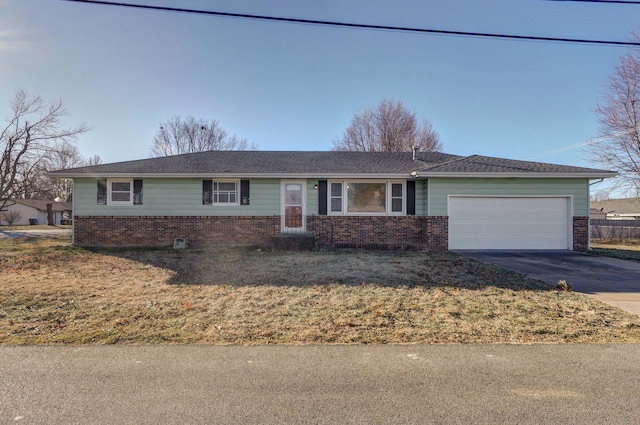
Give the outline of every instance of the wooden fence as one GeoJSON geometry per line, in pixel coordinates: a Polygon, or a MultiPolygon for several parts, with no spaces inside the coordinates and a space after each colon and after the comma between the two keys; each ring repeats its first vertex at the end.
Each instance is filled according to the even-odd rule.
{"type": "Polygon", "coordinates": [[[640,239],[640,220],[617,220],[593,219],[590,222],[590,233],[592,239],[640,239]]]}

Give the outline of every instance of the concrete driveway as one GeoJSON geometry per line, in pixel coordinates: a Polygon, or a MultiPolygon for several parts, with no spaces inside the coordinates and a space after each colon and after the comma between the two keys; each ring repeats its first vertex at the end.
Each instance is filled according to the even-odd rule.
{"type": "Polygon", "coordinates": [[[572,251],[465,251],[457,251],[457,253],[475,258],[555,285],[560,280],[564,280],[573,286],[574,290],[585,294],[634,314],[640,315],[640,262],[628,261],[572,251]]]}

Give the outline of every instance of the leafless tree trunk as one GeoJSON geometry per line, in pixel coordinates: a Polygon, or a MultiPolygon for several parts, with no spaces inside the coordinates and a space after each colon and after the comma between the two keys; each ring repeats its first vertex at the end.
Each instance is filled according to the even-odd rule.
{"type": "Polygon", "coordinates": [[[229,135],[219,124],[217,120],[208,121],[188,116],[184,121],[181,117],[175,116],[161,125],[159,130],[154,137],[153,144],[150,150],[152,156],[157,157],[214,150],[251,150],[256,149],[255,145],[249,145],[246,139],[240,139],[233,135],[229,135]]]}
{"type": "Polygon", "coordinates": [[[39,97],[29,97],[24,90],[18,90],[10,103],[12,114],[7,120],[7,124],[0,132],[0,210],[12,199],[24,196],[28,186],[28,182],[39,169],[47,155],[50,147],[55,141],[62,142],[73,140],[79,134],[89,130],[87,126],[64,127],[60,121],[67,113],[61,101],[53,102],[48,105],[39,97]]]}
{"type": "Polygon", "coordinates": [[[405,108],[401,101],[386,99],[377,105],[376,109],[367,109],[355,114],[350,125],[345,131],[341,138],[335,140],[333,149],[337,151],[411,151],[415,145],[420,151],[442,151],[442,145],[438,134],[433,128],[432,124],[426,119],[418,123],[415,113],[411,112],[405,108]]]}
{"type": "Polygon", "coordinates": [[[55,224],[53,210],[53,204],[51,203],[47,203],[46,205],[47,213],[47,217],[48,225],[50,226],[54,226],[55,224]]]}
{"type": "MultiPolygon", "coordinates": [[[[593,162],[602,166],[613,169],[619,172],[616,188],[629,196],[640,196],[640,50],[636,49],[627,52],[620,60],[608,82],[606,94],[595,110],[599,118],[600,130],[599,139],[585,148],[593,162]]],[[[633,34],[634,39],[640,42],[640,36],[633,34]]]]}

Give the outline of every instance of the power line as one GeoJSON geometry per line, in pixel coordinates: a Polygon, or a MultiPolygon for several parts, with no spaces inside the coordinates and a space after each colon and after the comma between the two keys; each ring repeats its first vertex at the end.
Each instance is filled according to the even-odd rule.
{"type": "Polygon", "coordinates": [[[547,151],[540,153],[527,157],[527,160],[531,160],[550,155],[578,148],[587,146],[601,142],[605,140],[616,138],[626,134],[636,133],[638,131],[637,128],[632,128],[626,130],[606,135],[579,143],[553,150],[547,151]]]}
{"type": "Polygon", "coordinates": [[[640,1],[632,0],[548,0],[546,1],[565,2],[576,2],[593,3],[610,4],[608,3],[615,4],[629,4],[640,5],[640,1]]]}
{"type": "Polygon", "coordinates": [[[213,11],[138,4],[99,0],[63,0],[72,2],[113,6],[162,11],[186,13],[205,15],[288,23],[292,23],[347,28],[380,30],[400,32],[421,33],[458,36],[465,36],[483,38],[506,39],[524,41],[558,42],[569,43],[603,45],[614,46],[640,46],[640,42],[626,41],[617,41],[548,37],[514,35],[493,33],[470,32],[434,29],[365,24],[331,21],[292,18],[213,11]]]}

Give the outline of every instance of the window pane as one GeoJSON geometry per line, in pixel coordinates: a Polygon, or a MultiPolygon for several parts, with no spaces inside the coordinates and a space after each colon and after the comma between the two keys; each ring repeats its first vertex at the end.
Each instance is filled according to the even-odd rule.
{"type": "Polygon", "coordinates": [[[126,192],[130,191],[130,182],[112,182],[111,185],[111,190],[114,191],[122,192],[126,192]]]}
{"type": "Polygon", "coordinates": [[[396,198],[392,199],[392,212],[402,212],[402,199],[400,198],[396,198]]]}
{"type": "Polygon", "coordinates": [[[392,197],[399,197],[401,198],[403,194],[402,193],[402,184],[392,184],[392,197]]]}
{"type": "Polygon", "coordinates": [[[331,183],[331,196],[334,197],[341,197],[342,195],[342,184],[340,183],[331,183]]]}
{"type": "Polygon", "coordinates": [[[218,189],[222,191],[236,191],[236,183],[234,182],[221,182],[220,184],[219,182],[219,187],[218,189]]]}
{"type": "Polygon", "coordinates": [[[287,184],[285,188],[285,205],[302,205],[302,185],[298,184],[287,184]]]}
{"type": "Polygon", "coordinates": [[[130,193],[126,192],[112,192],[111,195],[111,200],[117,202],[129,202],[130,200],[130,193]]]}
{"type": "Polygon", "coordinates": [[[382,213],[386,212],[386,183],[347,183],[348,208],[348,212],[367,212],[382,213]]]}
{"type": "Polygon", "coordinates": [[[233,204],[237,203],[238,193],[238,182],[213,181],[212,185],[213,191],[213,204],[233,204]]]}
{"type": "Polygon", "coordinates": [[[331,201],[331,211],[334,212],[338,212],[342,211],[342,199],[340,198],[332,198],[331,201]]]}

